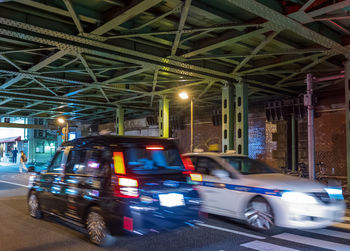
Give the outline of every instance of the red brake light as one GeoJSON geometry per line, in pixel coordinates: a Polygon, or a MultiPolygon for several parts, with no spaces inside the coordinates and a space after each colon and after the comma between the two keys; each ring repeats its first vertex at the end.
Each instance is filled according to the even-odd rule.
{"type": "Polygon", "coordinates": [[[146,150],[164,150],[164,147],[162,146],[146,146],[146,150]]]}
{"type": "Polygon", "coordinates": [[[114,169],[115,173],[118,174],[125,174],[125,168],[124,157],[123,152],[113,152],[114,169]]]}
{"type": "Polygon", "coordinates": [[[117,179],[118,183],[115,188],[115,195],[119,197],[128,198],[135,198],[139,197],[138,188],[138,180],[136,179],[125,177],[118,177],[117,179]]]}
{"type": "Polygon", "coordinates": [[[181,156],[182,161],[184,166],[186,170],[190,171],[194,171],[195,169],[193,164],[190,158],[186,156],[181,156]]]}

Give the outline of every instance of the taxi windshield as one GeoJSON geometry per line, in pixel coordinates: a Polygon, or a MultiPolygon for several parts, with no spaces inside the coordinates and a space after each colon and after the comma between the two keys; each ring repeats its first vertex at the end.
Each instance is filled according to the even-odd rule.
{"type": "Polygon", "coordinates": [[[140,147],[134,147],[132,148],[127,148],[125,152],[125,160],[128,171],[137,174],[161,174],[179,172],[185,171],[180,155],[177,149],[173,148],[167,149],[148,148],[140,147]]]}
{"type": "Polygon", "coordinates": [[[257,174],[276,173],[277,171],[265,164],[259,161],[255,160],[245,157],[224,156],[223,156],[222,158],[226,161],[233,167],[242,174],[244,175],[257,174]]]}

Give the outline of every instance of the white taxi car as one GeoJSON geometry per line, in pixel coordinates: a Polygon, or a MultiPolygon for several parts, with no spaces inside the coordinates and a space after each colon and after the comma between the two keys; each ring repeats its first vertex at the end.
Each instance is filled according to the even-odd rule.
{"type": "Polygon", "coordinates": [[[202,201],[202,211],[213,214],[231,217],[245,221],[249,225],[254,228],[262,230],[270,230],[275,226],[294,228],[320,228],[328,226],[332,224],[336,221],[342,221],[345,211],[345,205],[341,188],[330,188],[318,183],[295,177],[281,174],[272,168],[260,162],[241,155],[216,153],[188,153],[183,155],[184,161],[193,164],[195,173],[201,174],[202,182],[199,179],[198,188],[202,201]]]}

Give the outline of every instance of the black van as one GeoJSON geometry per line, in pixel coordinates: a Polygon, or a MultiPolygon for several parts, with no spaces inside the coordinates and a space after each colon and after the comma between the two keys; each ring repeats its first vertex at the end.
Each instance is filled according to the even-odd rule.
{"type": "Polygon", "coordinates": [[[114,236],[129,232],[141,235],[152,232],[175,228],[187,224],[189,225],[199,217],[200,200],[197,191],[193,189],[189,172],[185,167],[177,148],[173,140],[161,138],[114,136],[97,136],[77,139],[63,144],[56,153],[47,169],[33,176],[29,181],[28,204],[30,215],[35,218],[41,218],[44,213],[52,214],[70,222],[86,228],[90,239],[94,243],[102,246],[113,240],[114,236]]]}

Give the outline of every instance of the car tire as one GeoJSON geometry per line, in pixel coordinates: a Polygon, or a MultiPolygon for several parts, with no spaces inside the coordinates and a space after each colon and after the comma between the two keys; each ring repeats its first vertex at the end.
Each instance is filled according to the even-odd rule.
{"type": "Polygon", "coordinates": [[[33,191],[29,194],[28,201],[28,206],[29,214],[34,218],[39,219],[43,217],[43,213],[41,210],[39,200],[35,192],[33,191]]]}
{"type": "Polygon", "coordinates": [[[86,227],[87,231],[90,241],[96,245],[101,247],[105,247],[113,245],[116,241],[116,237],[112,236],[108,228],[107,223],[104,217],[103,216],[103,212],[100,208],[96,207],[91,207],[87,215],[86,220],[86,227]]]}
{"type": "Polygon", "coordinates": [[[249,226],[255,230],[266,232],[271,232],[275,230],[274,220],[274,216],[272,208],[268,202],[264,198],[260,197],[255,197],[251,200],[250,200],[244,213],[244,215],[246,222],[249,226]]]}

